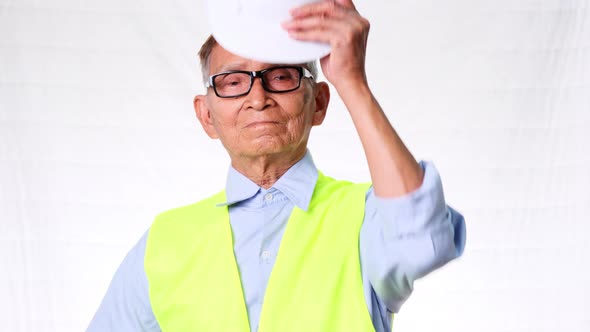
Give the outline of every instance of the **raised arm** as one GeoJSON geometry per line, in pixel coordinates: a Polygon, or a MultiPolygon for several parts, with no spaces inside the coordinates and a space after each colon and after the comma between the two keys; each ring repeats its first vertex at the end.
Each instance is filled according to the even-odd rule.
{"type": "Polygon", "coordinates": [[[336,89],[351,116],[364,149],[376,195],[382,197],[396,197],[411,192],[420,186],[423,176],[423,171],[392,126],[368,86],[365,70],[365,57],[367,40],[369,29],[369,22],[358,14],[351,1],[347,0],[315,2],[292,11],[293,19],[283,25],[295,39],[330,43],[332,52],[321,60],[321,67],[326,77],[336,89]]]}

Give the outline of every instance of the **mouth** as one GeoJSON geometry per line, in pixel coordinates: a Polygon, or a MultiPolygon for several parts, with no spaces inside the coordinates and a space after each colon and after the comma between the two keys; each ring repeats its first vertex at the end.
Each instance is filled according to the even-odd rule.
{"type": "Polygon", "coordinates": [[[246,125],[245,128],[251,128],[269,126],[273,126],[279,124],[279,122],[273,121],[254,121],[256,122],[252,122],[246,125]]]}

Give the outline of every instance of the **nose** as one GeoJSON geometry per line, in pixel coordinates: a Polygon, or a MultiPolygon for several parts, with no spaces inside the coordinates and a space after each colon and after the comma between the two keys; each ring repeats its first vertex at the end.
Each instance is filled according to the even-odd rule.
{"type": "Polygon", "coordinates": [[[252,108],[256,110],[263,110],[271,106],[274,102],[270,97],[268,92],[264,89],[261,77],[255,77],[253,80],[252,87],[250,91],[246,96],[246,105],[248,108],[252,108]]]}

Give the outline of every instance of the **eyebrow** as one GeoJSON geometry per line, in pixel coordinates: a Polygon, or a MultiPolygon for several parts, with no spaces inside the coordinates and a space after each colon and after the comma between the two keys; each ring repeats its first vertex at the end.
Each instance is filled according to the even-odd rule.
{"type": "MultiPolygon", "coordinates": [[[[247,64],[244,62],[232,62],[234,63],[230,63],[222,65],[219,69],[212,74],[219,73],[234,70],[239,70],[250,71],[242,68],[247,64]]],[[[285,66],[296,66],[298,65],[290,64],[274,64],[266,63],[263,69],[274,67],[285,66]]]]}
{"type": "Polygon", "coordinates": [[[230,63],[222,65],[216,72],[223,72],[231,70],[238,70],[244,67],[245,66],[245,62],[232,62],[234,63],[230,63]]]}

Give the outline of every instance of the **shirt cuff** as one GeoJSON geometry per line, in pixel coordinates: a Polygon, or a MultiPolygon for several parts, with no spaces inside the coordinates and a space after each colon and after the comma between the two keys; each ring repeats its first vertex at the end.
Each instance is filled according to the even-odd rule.
{"type": "Polygon", "coordinates": [[[383,222],[384,231],[388,236],[399,237],[411,236],[436,226],[436,224],[446,220],[447,212],[445,200],[440,175],[432,162],[420,161],[420,165],[424,171],[424,176],[422,184],[415,190],[403,196],[392,198],[385,198],[374,195],[377,218],[383,222]]]}

